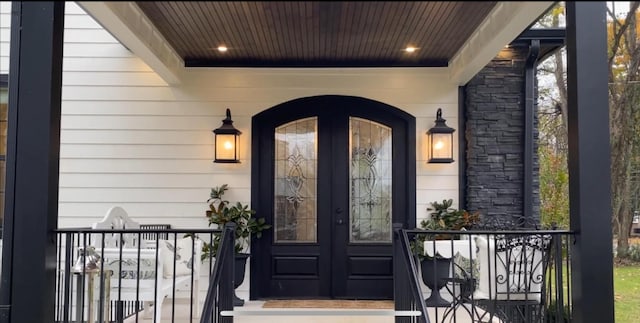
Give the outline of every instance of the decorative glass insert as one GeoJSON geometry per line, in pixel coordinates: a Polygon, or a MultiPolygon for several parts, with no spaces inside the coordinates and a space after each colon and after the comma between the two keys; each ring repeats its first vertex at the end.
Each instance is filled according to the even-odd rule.
{"type": "Polygon", "coordinates": [[[317,242],[317,117],[312,117],[288,123],[275,129],[275,141],[274,216],[275,242],[317,242]]]}
{"type": "Polygon", "coordinates": [[[349,144],[350,170],[350,243],[383,243],[391,242],[392,224],[392,133],[391,128],[369,120],[350,117],[350,140],[349,144]]]}

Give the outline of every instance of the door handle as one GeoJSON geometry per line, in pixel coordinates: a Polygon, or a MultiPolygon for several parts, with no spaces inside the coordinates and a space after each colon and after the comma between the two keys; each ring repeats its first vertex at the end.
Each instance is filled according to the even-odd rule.
{"type": "MultiPolygon", "coordinates": [[[[345,222],[344,221],[342,218],[338,218],[337,220],[336,218],[336,224],[341,225],[345,222]]],[[[335,209],[335,213],[337,214],[341,214],[343,211],[343,209],[339,207],[335,209]]]]}

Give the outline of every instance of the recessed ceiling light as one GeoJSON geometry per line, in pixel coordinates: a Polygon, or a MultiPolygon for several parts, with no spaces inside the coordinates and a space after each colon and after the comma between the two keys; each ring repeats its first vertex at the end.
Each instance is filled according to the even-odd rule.
{"type": "Polygon", "coordinates": [[[411,46],[409,46],[405,48],[404,51],[409,52],[407,53],[412,53],[416,51],[417,51],[418,48],[411,46]]]}
{"type": "Polygon", "coordinates": [[[217,49],[218,51],[223,53],[227,51],[229,49],[226,46],[222,45],[220,46],[218,46],[217,49]]]}

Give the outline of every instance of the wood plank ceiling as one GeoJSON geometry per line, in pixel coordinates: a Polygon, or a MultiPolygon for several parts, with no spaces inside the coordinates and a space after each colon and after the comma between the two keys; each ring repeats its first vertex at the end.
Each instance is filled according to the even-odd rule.
{"type": "Polygon", "coordinates": [[[215,2],[141,1],[136,3],[183,59],[186,66],[227,66],[318,67],[361,66],[366,67],[415,66],[445,66],[494,7],[497,2],[428,1],[219,1],[215,2]],[[403,50],[409,46],[417,47],[416,51],[412,53],[403,50]],[[222,53],[216,49],[220,46],[225,46],[229,49],[222,53]]]}

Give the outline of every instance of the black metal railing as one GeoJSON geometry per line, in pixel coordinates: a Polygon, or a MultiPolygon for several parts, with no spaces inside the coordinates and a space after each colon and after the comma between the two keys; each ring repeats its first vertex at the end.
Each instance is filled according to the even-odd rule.
{"type": "Polygon", "coordinates": [[[162,304],[171,304],[169,312],[171,322],[180,321],[194,322],[200,315],[200,296],[199,286],[205,286],[215,263],[208,253],[202,257],[202,246],[205,242],[210,244],[224,231],[217,229],[162,229],[165,225],[137,229],[109,230],[82,228],[57,229],[57,268],[55,310],[54,322],[84,322],[92,320],[103,322],[122,322],[129,317],[131,322],[139,322],[145,317],[150,318],[150,322],[160,322],[162,304]],[[187,305],[183,302],[176,304],[177,297],[187,299],[187,305]],[[208,266],[203,266],[208,261],[208,266]]]}
{"type": "MultiPolygon", "coordinates": [[[[117,315],[126,318],[127,318],[144,309],[140,303],[136,301],[114,301],[110,304],[111,312],[109,317],[114,319],[117,315]]],[[[150,232],[142,233],[141,238],[142,240],[153,241],[157,239],[163,239],[168,240],[170,235],[166,232],[161,232],[164,230],[171,229],[171,224],[140,224],[140,229],[145,230],[150,232]]]]}
{"type": "Polygon", "coordinates": [[[211,273],[209,285],[203,307],[200,323],[233,323],[233,316],[222,316],[223,311],[229,311],[233,310],[233,298],[234,292],[233,281],[235,246],[235,225],[230,223],[225,226],[220,241],[217,252],[217,260],[211,273]]]}
{"type": "Polygon", "coordinates": [[[394,224],[393,252],[394,292],[394,307],[396,311],[414,311],[416,310],[421,312],[421,316],[396,316],[395,323],[430,323],[421,287],[419,283],[417,265],[410,246],[410,242],[406,230],[402,230],[402,224],[394,224]]]}
{"type": "MultiPolygon", "coordinates": [[[[517,323],[536,322],[572,322],[570,257],[574,239],[573,232],[561,230],[526,230],[492,231],[488,230],[460,231],[410,230],[396,229],[394,240],[394,257],[404,260],[394,260],[394,278],[396,286],[396,309],[420,309],[423,301],[429,312],[431,322],[491,321],[495,318],[503,322],[517,323]],[[414,272],[403,277],[405,270],[403,263],[414,272]],[[426,290],[417,300],[416,291],[426,290]],[[415,276],[423,279],[414,284],[415,276]]],[[[410,322],[405,318],[397,318],[395,322],[410,322]]]]}

